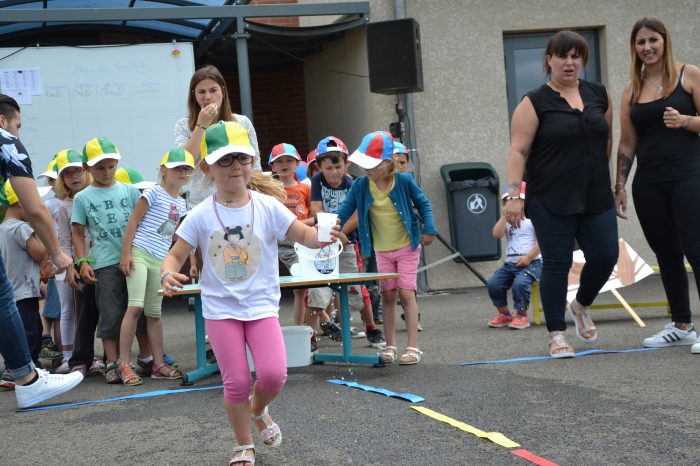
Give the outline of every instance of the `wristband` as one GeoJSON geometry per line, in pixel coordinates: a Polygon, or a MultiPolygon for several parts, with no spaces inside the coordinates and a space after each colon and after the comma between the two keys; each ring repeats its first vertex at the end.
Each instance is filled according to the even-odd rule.
{"type": "Polygon", "coordinates": [[[206,131],[207,127],[204,126],[198,123],[197,122],[196,127],[198,127],[206,131]]]}
{"type": "Polygon", "coordinates": [[[685,125],[680,128],[684,129],[687,129],[689,126],[690,122],[693,117],[688,115],[687,117],[686,115],[686,121],[685,125]]]}
{"type": "Polygon", "coordinates": [[[162,286],[165,278],[166,277],[169,275],[172,275],[172,272],[168,271],[165,271],[161,273],[161,279],[160,281],[162,286]]]}
{"type": "Polygon", "coordinates": [[[614,190],[615,195],[616,194],[620,192],[626,192],[626,189],[623,187],[619,187],[621,188],[616,187],[614,190]]]}
{"type": "Polygon", "coordinates": [[[520,197],[512,196],[508,196],[507,195],[506,200],[524,200],[520,197]]]}

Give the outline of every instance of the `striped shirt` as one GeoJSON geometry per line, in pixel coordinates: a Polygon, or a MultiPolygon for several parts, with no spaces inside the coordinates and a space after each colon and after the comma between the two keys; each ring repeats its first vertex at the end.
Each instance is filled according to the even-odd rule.
{"type": "Polygon", "coordinates": [[[173,235],[180,218],[187,213],[185,201],[182,197],[172,198],[159,184],[145,190],[141,196],[148,202],[149,207],[137,228],[133,242],[134,246],[144,249],[159,260],[163,260],[170,249],[173,235]]]}

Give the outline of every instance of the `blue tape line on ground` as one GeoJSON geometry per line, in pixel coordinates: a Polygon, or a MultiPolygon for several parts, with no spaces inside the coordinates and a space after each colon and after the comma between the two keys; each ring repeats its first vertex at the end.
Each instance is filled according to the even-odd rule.
{"type": "MultiPolygon", "coordinates": [[[[465,362],[461,364],[462,366],[473,365],[495,364],[524,362],[531,361],[555,359],[550,356],[538,356],[536,357],[525,357],[499,360],[483,361],[465,362]]],[[[579,352],[574,355],[577,357],[585,356],[595,354],[618,353],[628,353],[648,351],[656,350],[659,348],[637,348],[636,349],[608,350],[593,349],[579,352]]]]}
{"type": "Polygon", "coordinates": [[[85,405],[111,402],[132,399],[178,394],[196,391],[202,391],[218,389],[222,389],[224,385],[219,385],[217,386],[180,389],[164,390],[160,390],[140,393],[118,397],[105,399],[85,401],[79,402],[37,407],[18,410],[21,412],[37,411],[62,408],[85,405]]]}
{"type": "Polygon", "coordinates": [[[381,388],[377,388],[353,382],[335,379],[329,379],[328,382],[340,385],[345,385],[352,388],[357,388],[365,391],[377,393],[387,396],[402,399],[414,403],[425,401],[423,397],[414,394],[406,393],[396,393],[387,389],[381,388]]]}

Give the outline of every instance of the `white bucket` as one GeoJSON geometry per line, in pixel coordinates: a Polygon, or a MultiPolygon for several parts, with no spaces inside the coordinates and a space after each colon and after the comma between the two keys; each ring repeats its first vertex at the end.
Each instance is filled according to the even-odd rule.
{"type": "Polygon", "coordinates": [[[339,278],[339,256],[343,249],[341,241],[335,241],[337,242],[320,249],[310,249],[298,243],[293,244],[299,260],[298,276],[308,279],[316,279],[339,278]]]}
{"type": "MultiPolygon", "coordinates": [[[[311,327],[307,326],[281,326],[286,351],[287,363],[287,367],[300,367],[310,365],[313,361],[313,356],[311,352],[311,345],[310,340],[313,332],[311,327]]],[[[246,348],[247,352],[248,364],[251,371],[254,371],[254,366],[250,350],[246,348]]]]}

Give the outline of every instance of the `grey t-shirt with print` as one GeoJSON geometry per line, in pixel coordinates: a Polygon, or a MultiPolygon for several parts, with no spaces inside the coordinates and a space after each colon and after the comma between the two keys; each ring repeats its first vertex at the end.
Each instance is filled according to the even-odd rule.
{"type": "Polygon", "coordinates": [[[34,231],[28,223],[11,218],[5,220],[0,226],[0,253],[13,287],[14,297],[16,301],[29,298],[40,297],[40,265],[31,257],[26,249],[27,240],[33,235],[34,231]]]}

